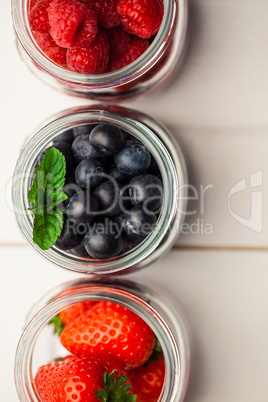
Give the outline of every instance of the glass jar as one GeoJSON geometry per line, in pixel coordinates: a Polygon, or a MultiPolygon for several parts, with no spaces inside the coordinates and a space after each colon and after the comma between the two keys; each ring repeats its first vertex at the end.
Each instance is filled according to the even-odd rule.
{"type": "Polygon", "coordinates": [[[18,48],[22,58],[31,70],[40,78],[48,84],[69,93],[90,98],[107,99],[111,100],[111,97],[118,100],[137,95],[146,91],[153,90],[163,85],[171,76],[182,61],[186,44],[188,17],[188,4],[187,0],[164,0],[164,15],[162,24],[155,38],[150,46],[144,54],[131,64],[119,70],[109,73],[94,75],[81,74],[69,71],[60,67],[48,59],[36,44],[30,29],[29,24],[27,10],[28,0],[12,0],[12,8],[13,22],[18,40],[18,48]]]}
{"type": "Polygon", "coordinates": [[[53,346],[56,342],[52,327],[46,324],[62,310],[78,302],[89,300],[103,300],[120,304],[133,311],[138,315],[151,327],[160,343],[163,351],[166,369],[165,380],[161,395],[158,402],[176,402],[183,401],[187,386],[190,369],[190,348],[188,336],[184,321],[178,307],[165,298],[155,285],[153,290],[135,282],[114,280],[108,277],[94,280],[83,279],[67,283],[53,290],[39,301],[33,308],[28,317],[28,323],[25,328],[18,344],[15,361],[15,379],[17,391],[21,402],[39,402],[35,389],[33,378],[38,367],[51,361],[63,353],[63,348],[58,349],[53,346]]]}
{"type": "Polygon", "coordinates": [[[13,206],[17,221],[22,232],[30,244],[46,258],[52,262],[64,268],[78,272],[100,274],[122,273],[134,269],[142,268],[152,263],[167,252],[173,245],[177,239],[186,213],[187,203],[187,171],[182,151],[174,138],[164,127],[150,117],[135,111],[115,106],[102,106],[98,105],[87,108],[81,108],[68,110],[56,115],[46,123],[42,127],[28,142],[22,151],[16,166],[13,178],[12,191],[13,206]],[[148,148],[158,165],[162,177],[163,189],[163,197],[161,210],[154,230],[136,247],[125,253],[107,260],[98,260],[83,258],[61,250],[55,246],[47,250],[41,250],[33,241],[33,216],[29,209],[28,194],[32,184],[32,180],[38,159],[44,150],[51,146],[54,138],[66,131],[75,127],[90,124],[106,123],[114,125],[138,138],[148,148]]]}

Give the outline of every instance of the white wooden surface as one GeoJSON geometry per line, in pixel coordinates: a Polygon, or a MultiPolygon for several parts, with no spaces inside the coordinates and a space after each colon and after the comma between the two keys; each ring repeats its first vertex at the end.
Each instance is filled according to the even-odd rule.
{"type": "MultiPolygon", "coordinates": [[[[193,369],[186,402],[227,402],[268,401],[267,373],[268,357],[267,334],[268,294],[266,288],[268,277],[268,219],[266,206],[268,202],[268,112],[268,0],[190,0],[191,33],[188,53],[180,74],[166,91],[150,100],[139,100],[128,104],[157,118],[167,125],[182,144],[189,168],[190,182],[200,195],[200,189],[207,188],[203,210],[200,199],[190,203],[190,211],[195,212],[187,218],[190,233],[180,237],[177,248],[165,259],[165,270],[161,261],[135,277],[147,277],[149,284],[151,275],[179,299],[189,321],[193,342],[193,369]],[[241,224],[232,216],[228,208],[228,194],[236,183],[246,179],[247,189],[234,194],[230,203],[231,212],[245,219],[250,219],[250,211],[258,210],[256,219],[260,217],[261,203],[255,201],[249,187],[250,176],[256,172],[262,172],[263,183],[252,190],[259,191],[263,202],[262,231],[255,231],[241,224]],[[206,224],[210,226],[212,234],[201,233],[206,224]]],[[[13,382],[13,359],[24,318],[31,304],[43,293],[56,284],[77,276],[53,266],[44,261],[26,245],[18,230],[10,205],[10,181],[16,160],[24,140],[42,120],[64,108],[85,104],[87,101],[65,96],[47,87],[29,72],[16,51],[11,22],[10,1],[5,1],[1,6],[0,22],[1,62],[1,105],[0,187],[2,196],[0,200],[0,217],[1,221],[0,244],[2,277],[1,296],[1,326],[2,364],[0,369],[1,401],[8,402],[18,401],[13,382]]]]}

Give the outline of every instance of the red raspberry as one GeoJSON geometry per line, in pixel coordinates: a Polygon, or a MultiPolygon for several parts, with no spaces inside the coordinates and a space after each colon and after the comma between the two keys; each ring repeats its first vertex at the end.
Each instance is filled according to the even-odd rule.
{"type": "Polygon", "coordinates": [[[164,8],[162,0],[119,0],[117,11],[121,17],[121,22],[124,29],[131,34],[137,35],[142,38],[148,38],[154,34],[158,31],[162,21],[164,12],[164,8]]]}
{"type": "Polygon", "coordinates": [[[94,11],[98,18],[98,22],[100,26],[107,28],[112,28],[120,24],[120,17],[118,13],[117,12],[117,8],[118,0],[81,0],[88,4],[91,10],[94,11]]]}
{"type": "Polygon", "coordinates": [[[48,16],[47,7],[48,9],[49,1],[47,0],[40,0],[42,1],[38,1],[33,5],[32,6],[29,15],[29,23],[32,30],[37,31],[44,33],[49,33],[50,27],[48,16]]]}
{"type": "Polygon", "coordinates": [[[116,27],[114,28],[109,30],[109,32],[107,33],[110,45],[110,53],[112,58],[116,57],[121,54],[125,52],[131,40],[131,36],[125,31],[120,27],[116,27]]]}
{"type": "Polygon", "coordinates": [[[59,65],[66,68],[67,64],[66,59],[66,49],[63,48],[58,46],[53,39],[50,34],[45,33],[35,32],[33,30],[33,34],[36,41],[38,45],[41,49],[47,56],[50,59],[59,65]]]}
{"type": "Polygon", "coordinates": [[[89,74],[99,74],[104,72],[108,64],[109,60],[109,43],[107,37],[105,33],[99,29],[98,33],[95,39],[90,46],[86,48],[74,49],[68,49],[67,54],[67,64],[69,69],[76,72],[80,73],[89,74]]]}
{"type": "Polygon", "coordinates": [[[110,71],[114,71],[122,68],[127,65],[128,65],[137,59],[147,50],[149,46],[149,42],[145,39],[143,39],[136,37],[131,37],[128,45],[124,53],[118,54],[112,53],[109,68],[110,66],[110,71]]]}
{"type": "Polygon", "coordinates": [[[87,5],[76,0],[53,0],[48,9],[49,24],[52,26],[50,31],[51,35],[57,44],[62,47],[71,48],[87,47],[92,43],[96,36],[98,31],[97,21],[97,17],[93,11],[91,11],[87,5]]]}

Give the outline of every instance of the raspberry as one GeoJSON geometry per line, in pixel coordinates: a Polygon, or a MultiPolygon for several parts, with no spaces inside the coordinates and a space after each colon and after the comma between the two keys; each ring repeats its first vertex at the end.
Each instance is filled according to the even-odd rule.
{"type": "Polygon", "coordinates": [[[110,66],[109,64],[110,70],[110,71],[114,71],[120,69],[136,60],[138,58],[147,50],[149,46],[149,42],[145,39],[143,39],[136,37],[131,37],[128,45],[123,54],[123,52],[118,54],[114,53],[111,55],[110,66]]]}
{"type": "Polygon", "coordinates": [[[48,16],[47,7],[48,9],[49,1],[47,0],[42,0],[41,1],[37,1],[34,5],[30,4],[32,5],[29,15],[29,23],[32,30],[41,32],[42,33],[49,33],[50,27],[48,16]]]}
{"type": "Polygon", "coordinates": [[[87,47],[92,43],[96,36],[98,31],[97,21],[97,17],[93,11],[91,11],[87,5],[76,0],[53,0],[48,9],[49,24],[52,26],[50,31],[51,35],[57,44],[62,47],[71,48],[87,47]]]}
{"type": "Polygon", "coordinates": [[[98,18],[98,22],[100,26],[107,28],[112,28],[120,24],[120,17],[118,13],[117,12],[117,8],[118,0],[81,0],[88,4],[91,10],[94,11],[98,18]]]}
{"type": "Polygon", "coordinates": [[[121,22],[123,27],[128,33],[136,35],[142,38],[148,38],[154,34],[158,31],[162,21],[164,12],[164,8],[162,0],[119,0],[117,11],[120,15],[121,22]]]}
{"type": "Polygon", "coordinates": [[[38,45],[41,49],[47,56],[49,58],[56,63],[61,66],[66,68],[67,63],[66,60],[66,49],[63,48],[58,46],[53,39],[50,34],[37,32],[33,31],[33,35],[38,45]]]}
{"type": "Polygon", "coordinates": [[[120,27],[116,27],[114,28],[109,30],[109,32],[107,33],[110,45],[110,49],[111,57],[113,58],[118,56],[125,52],[130,42],[131,38],[131,36],[125,31],[120,27]]]}
{"type": "Polygon", "coordinates": [[[86,48],[74,49],[68,49],[67,54],[67,64],[69,69],[76,72],[86,74],[99,74],[104,72],[108,64],[109,60],[109,43],[107,37],[105,33],[99,29],[98,33],[95,39],[90,46],[86,48]]]}

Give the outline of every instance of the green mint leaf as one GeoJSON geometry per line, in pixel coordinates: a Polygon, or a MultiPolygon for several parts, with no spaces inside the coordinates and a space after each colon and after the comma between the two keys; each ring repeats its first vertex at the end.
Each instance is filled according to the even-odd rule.
{"type": "Polygon", "coordinates": [[[41,249],[46,250],[55,244],[57,239],[60,235],[63,227],[63,211],[59,205],[69,197],[62,192],[65,183],[66,167],[66,163],[64,155],[58,150],[53,147],[47,150],[42,162],[36,170],[33,183],[28,195],[29,202],[35,205],[29,208],[35,216],[34,221],[33,236],[33,240],[41,249]]]}

